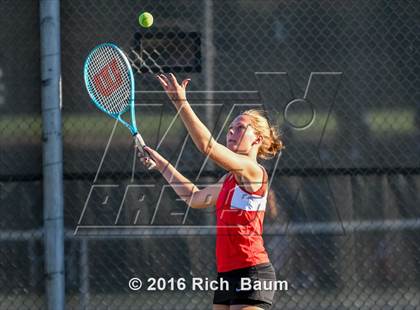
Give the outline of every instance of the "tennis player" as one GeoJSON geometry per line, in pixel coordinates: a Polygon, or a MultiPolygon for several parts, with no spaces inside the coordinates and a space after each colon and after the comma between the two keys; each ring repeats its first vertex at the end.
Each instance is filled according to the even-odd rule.
{"type": "MultiPolygon", "coordinates": [[[[186,98],[186,87],[191,79],[185,79],[180,85],[173,74],[166,75],[160,74],[157,78],[179,113],[181,118],[197,148],[227,172],[217,183],[200,189],[178,171],[163,157],[156,151],[149,147],[145,148],[156,163],[156,167],[180,197],[192,208],[201,208],[216,206],[217,228],[216,246],[217,280],[228,280],[229,286],[214,292],[213,309],[221,310],[254,309],[269,309],[273,303],[274,289],[270,288],[270,282],[276,281],[275,272],[264,247],[262,235],[264,213],[267,203],[268,185],[268,176],[266,170],[258,163],[257,159],[268,159],[274,156],[282,149],[283,145],[276,130],[268,121],[260,110],[246,110],[236,117],[229,126],[225,146],[215,141],[210,132],[193,111],[186,98]],[[259,281],[259,287],[253,286],[259,281]]],[[[141,158],[142,162],[147,165],[147,159],[141,158]]]]}

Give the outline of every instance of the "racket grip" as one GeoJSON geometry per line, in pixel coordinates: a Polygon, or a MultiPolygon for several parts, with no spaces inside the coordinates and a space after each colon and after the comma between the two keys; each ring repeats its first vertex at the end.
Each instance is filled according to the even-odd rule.
{"type": "Polygon", "coordinates": [[[144,149],[145,145],[144,141],[140,134],[137,133],[134,137],[135,143],[137,148],[142,155],[142,157],[144,157],[148,159],[148,163],[146,165],[148,170],[152,170],[156,165],[156,164],[153,160],[148,152],[144,149]]]}

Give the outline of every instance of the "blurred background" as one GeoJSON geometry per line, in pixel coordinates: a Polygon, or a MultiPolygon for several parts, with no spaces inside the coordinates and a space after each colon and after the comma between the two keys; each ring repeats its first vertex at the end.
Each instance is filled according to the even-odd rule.
{"type": "MultiPolygon", "coordinates": [[[[102,114],[91,103],[84,86],[83,65],[88,52],[99,43],[114,42],[127,52],[136,74],[137,125],[147,143],[157,149],[194,182],[203,186],[214,182],[225,173],[197,151],[154,75],[158,72],[175,72],[179,79],[191,77],[188,98],[194,109],[220,142],[224,142],[227,124],[240,112],[249,108],[265,108],[272,123],[280,127],[286,147],[282,155],[262,163],[271,175],[269,207],[266,213],[264,241],[278,278],[289,282],[289,290],[276,292],[274,309],[418,309],[420,305],[420,91],[420,3],[416,1],[238,0],[149,0],[60,0],[62,98],[62,118],[65,255],[64,259],[65,303],[67,309],[210,309],[212,302],[212,291],[129,291],[129,278],[166,277],[216,277],[214,230],[205,228],[215,224],[214,210],[188,210],[158,173],[147,171],[135,161],[133,143],[127,130],[102,114]],[[144,10],[154,15],[154,25],[148,29],[138,27],[137,16],[144,10]]],[[[1,0],[0,30],[0,309],[43,309],[47,305],[43,206],[40,21],[38,1],[1,0]]]]}

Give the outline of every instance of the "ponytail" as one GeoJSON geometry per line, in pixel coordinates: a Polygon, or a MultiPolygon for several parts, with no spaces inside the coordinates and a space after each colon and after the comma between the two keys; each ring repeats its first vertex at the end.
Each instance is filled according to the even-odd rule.
{"type": "Polygon", "coordinates": [[[279,152],[285,147],[282,141],[281,136],[276,127],[270,124],[267,117],[264,115],[264,111],[254,109],[250,109],[245,111],[240,114],[246,115],[251,117],[251,122],[252,126],[258,135],[261,135],[263,139],[262,143],[258,151],[258,157],[262,159],[269,159],[274,157],[279,152]]]}

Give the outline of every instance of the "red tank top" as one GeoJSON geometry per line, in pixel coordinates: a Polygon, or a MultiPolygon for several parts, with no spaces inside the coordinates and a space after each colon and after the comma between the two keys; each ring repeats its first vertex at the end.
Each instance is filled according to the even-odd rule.
{"type": "Polygon", "coordinates": [[[264,215],[267,201],[267,181],[268,177],[265,170],[262,166],[263,172],[263,182],[261,187],[255,192],[249,192],[243,189],[239,186],[232,173],[228,174],[223,184],[216,203],[216,221],[217,225],[216,246],[217,272],[223,272],[269,262],[269,258],[265,249],[262,236],[264,215]]]}

